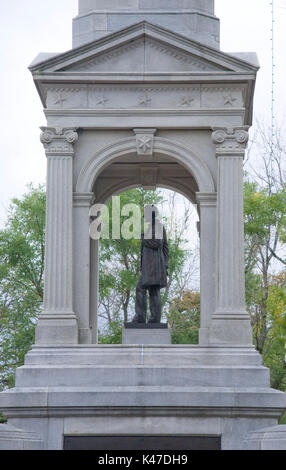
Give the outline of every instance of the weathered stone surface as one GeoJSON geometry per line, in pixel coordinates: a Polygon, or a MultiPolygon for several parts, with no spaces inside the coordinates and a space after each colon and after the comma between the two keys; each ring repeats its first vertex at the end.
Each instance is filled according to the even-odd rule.
{"type": "Polygon", "coordinates": [[[104,345],[96,346],[35,347],[26,357],[26,365],[17,370],[16,388],[0,393],[0,407],[8,418],[11,425],[35,432],[42,438],[46,449],[62,449],[63,435],[78,434],[126,434],[127,429],[130,434],[167,434],[175,435],[185,433],[199,435],[222,435],[222,449],[243,449],[243,436],[258,428],[275,425],[286,404],[285,393],[269,389],[269,371],[261,365],[261,357],[253,348],[181,346],[159,346],[104,345]]]}
{"type": "Polygon", "coordinates": [[[148,345],[152,344],[157,345],[166,345],[171,344],[171,333],[169,329],[128,329],[124,328],[122,332],[122,345],[133,344],[148,345]]]}
{"type": "Polygon", "coordinates": [[[244,443],[244,448],[247,450],[286,450],[286,425],[277,425],[277,426],[260,429],[252,432],[245,438],[244,443]]]}
{"type": "Polygon", "coordinates": [[[43,450],[43,446],[44,444],[42,440],[36,433],[19,429],[9,425],[4,424],[0,424],[0,450],[43,450]]]}
{"type": "Polygon", "coordinates": [[[79,0],[79,13],[82,14],[94,10],[105,9],[115,9],[119,10],[122,9],[126,10],[135,9],[158,9],[162,11],[172,9],[196,9],[204,12],[214,14],[214,0],[79,0]]]}
{"type": "Polygon", "coordinates": [[[220,31],[219,20],[214,15],[214,0],[99,0],[79,0],[79,15],[74,19],[73,28],[73,46],[76,47],[94,40],[105,35],[144,20],[163,27],[172,30],[203,43],[219,49],[219,41],[220,31]]]}

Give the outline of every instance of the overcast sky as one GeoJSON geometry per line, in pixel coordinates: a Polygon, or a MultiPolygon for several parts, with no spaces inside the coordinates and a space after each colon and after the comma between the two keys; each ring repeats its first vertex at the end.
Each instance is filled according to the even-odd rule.
{"type": "MultiPolygon", "coordinates": [[[[1,86],[1,126],[0,189],[0,226],[3,226],[9,201],[13,197],[19,197],[25,190],[25,186],[31,182],[36,184],[45,182],[46,162],[42,145],[39,141],[39,126],[45,125],[45,118],[39,98],[27,67],[39,52],[62,52],[71,48],[72,32],[72,19],[77,13],[77,0],[14,0],[9,2],[1,0],[0,14],[1,74],[0,78],[1,86]]],[[[261,65],[257,84],[255,100],[255,118],[267,120],[270,116],[271,96],[271,13],[270,0],[216,0],[216,14],[221,20],[221,50],[229,52],[256,51],[261,65]]],[[[285,90],[286,62],[286,0],[274,0],[276,9],[275,42],[276,66],[276,117],[281,123],[286,117],[286,94],[285,90]]]]}

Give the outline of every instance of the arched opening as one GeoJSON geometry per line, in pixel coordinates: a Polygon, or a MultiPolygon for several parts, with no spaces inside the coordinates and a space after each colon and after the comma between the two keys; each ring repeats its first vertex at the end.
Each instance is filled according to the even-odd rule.
{"type": "MultiPolygon", "coordinates": [[[[112,206],[116,203],[116,211],[125,214],[121,219],[121,227],[127,222],[131,214],[123,209],[129,204],[135,204],[142,214],[144,205],[154,203],[158,209],[167,232],[169,251],[169,268],[166,288],[161,290],[162,313],[162,322],[167,322],[172,332],[172,340],[174,344],[197,344],[200,324],[200,269],[199,238],[197,229],[198,215],[196,208],[187,198],[175,191],[158,187],[154,189],[146,189],[137,185],[137,187],[117,193],[117,197],[109,200],[108,206],[111,223],[113,211],[112,206]]],[[[99,276],[98,317],[99,343],[121,343],[121,330],[124,323],[131,321],[135,314],[135,299],[136,287],[140,272],[140,250],[141,240],[136,236],[130,240],[124,240],[124,234],[120,230],[120,238],[112,240],[112,227],[110,226],[110,239],[100,239],[98,247],[99,276]]],[[[149,304],[147,316],[151,315],[149,304]]]]}
{"type": "MultiPolygon", "coordinates": [[[[135,188],[140,188],[143,192],[156,194],[155,190],[159,188],[167,194],[172,191],[180,195],[181,200],[188,200],[191,205],[197,205],[199,195],[199,204],[193,212],[198,214],[200,220],[193,218],[193,233],[200,233],[200,240],[204,244],[210,235],[214,238],[215,229],[215,196],[213,179],[209,170],[202,160],[195,155],[188,149],[177,143],[163,138],[155,137],[153,155],[138,155],[136,142],[135,138],[123,139],[100,151],[89,160],[79,174],[76,187],[78,196],[85,194],[94,194],[95,204],[107,204],[113,196],[123,194],[135,188]],[[203,215],[211,209],[211,217],[203,215]]],[[[201,295],[200,343],[207,343],[207,338],[210,316],[213,304],[210,309],[210,299],[214,299],[214,266],[215,240],[213,239],[206,250],[200,245],[200,255],[197,254],[197,261],[200,257],[200,268],[196,286],[190,286],[185,299],[187,303],[199,299],[199,291],[201,295]],[[202,279],[199,287],[198,278],[202,279]],[[190,293],[197,294],[192,297],[190,293]]],[[[91,343],[98,343],[98,319],[102,315],[100,308],[102,285],[108,286],[100,275],[100,254],[98,241],[90,239],[89,258],[87,262],[89,269],[89,326],[92,330],[91,343]],[[101,285],[99,290],[99,280],[101,285]]],[[[128,294],[129,301],[126,309],[121,298],[121,311],[117,319],[122,324],[124,320],[132,318],[132,298],[134,290],[134,285],[128,294]]],[[[172,292],[172,298],[168,297],[169,313],[174,306],[176,296],[172,292]]],[[[77,280],[81,285],[83,277],[80,272],[76,272],[77,280]]],[[[197,342],[197,334],[193,334],[193,341],[186,339],[186,343],[197,342]]],[[[190,232],[186,237],[189,243],[189,248],[192,243],[190,232]]],[[[114,306],[114,301],[110,295],[106,300],[114,306]]],[[[116,285],[116,280],[111,274],[111,279],[116,285]]],[[[183,301],[177,311],[183,309],[183,301]]],[[[111,255],[107,261],[112,264],[111,255]]],[[[108,304],[105,309],[108,317],[108,304]]],[[[128,277],[127,272],[121,274],[128,277]]],[[[183,266],[182,273],[187,267],[183,266]]],[[[165,307],[165,319],[167,314],[165,307]]],[[[88,325],[85,319],[85,327],[88,325]]]]}

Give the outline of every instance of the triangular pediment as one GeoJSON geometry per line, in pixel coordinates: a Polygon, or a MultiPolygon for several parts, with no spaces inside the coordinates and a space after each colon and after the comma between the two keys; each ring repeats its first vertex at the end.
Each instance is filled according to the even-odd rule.
{"type": "Polygon", "coordinates": [[[112,48],[112,50],[102,54],[95,54],[93,57],[65,68],[65,71],[82,72],[123,72],[130,71],[139,73],[150,72],[170,72],[174,71],[181,72],[198,72],[217,71],[228,70],[216,64],[201,58],[194,54],[188,53],[165,42],[160,41],[148,37],[144,37],[118,47],[112,48]]]}
{"type": "Polygon", "coordinates": [[[37,64],[33,63],[30,68],[33,74],[49,72],[58,73],[86,74],[109,73],[154,73],[158,72],[167,73],[173,73],[188,72],[192,73],[223,72],[241,72],[257,70],[257,66],[242,60],[236,56],[231,56],[180,35],[142,21],[142,23],[129,27],[88,44],[59,55],[50,58],[37,64]]]}

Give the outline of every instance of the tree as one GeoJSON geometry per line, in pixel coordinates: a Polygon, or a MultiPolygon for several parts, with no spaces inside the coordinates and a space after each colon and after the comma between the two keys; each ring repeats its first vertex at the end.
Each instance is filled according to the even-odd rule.
{"type": "Polygon", "coordinates": [[[252,317],[252,323],[255,331],[256,345],[258,351],[262,353],[267,334],[267,301],[269,293],[269,277],[273,268],[273,260],[275,259],[284,264],[282,258],[278,255],[279,251],[279,246],[282,240],[281,236],[285,224],[286,192],[282,189],[274,194],[270,194],[267,188],[259,188],[257,184],[246,181],[245,186],[245,201],[244,206],[245,218],[246,262],[246,278],[248,282],[247,290],[248,298],[252,298],[256,311],[250,310],[252,317]],[[257,308],[259,305],[259,313],[257,308]]]}
{"type": "Polygon", "coordinates": [[[198,344],[198,335],[200,324],[200,293],[185,289],[180,297],[174,298],[170,306],[169,313],[166,315],[172,332],[172,344],[198,344]]]}
{"type": "Polygon", "coordinates": [[[285,355],[286,333],[286,269],[285,245],[286,239],[286,184],[284,160],[286,155],[281,136],[278,132],[273,136],[261,126],[257,126],[258,131],[255,137],[255,144],[250,151],[256,150],[255,167],[251,167],[245,182],[245,245],[246,297],[247,305],[253,328],[255,346],[262,355],[266,366],[270,367],[271,373],[271,385],[284,391],[286,382],[285,355]]]}
{"type": "Polygon", "coordinates": [[[24,357],[34,340],[34,331],[37,318],[43,299],[44,246],[45,208],[45,193],[43,187],[36,187],[30,186],[28,192],[20,199],[13,199],[9,209],[8,218],[5,229],[0,231],[0,355],[1,359],[0,366],[0,389],[14,384],[14,373],[16,368],[23,364],[24,357]]]}

